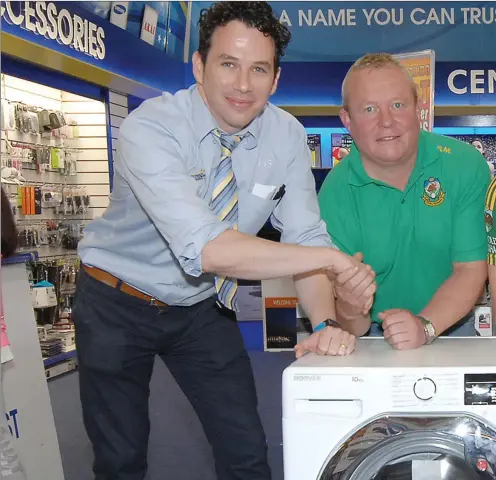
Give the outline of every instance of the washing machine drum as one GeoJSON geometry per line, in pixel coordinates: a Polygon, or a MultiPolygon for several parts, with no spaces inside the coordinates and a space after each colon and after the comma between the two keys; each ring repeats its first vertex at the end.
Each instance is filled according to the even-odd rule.
{"type": "Polygon", "coordinates": [[[356,432],[333,453],[329,456],[317,480],[469,480],[496,479],[496,431],[481,418],[467,414],[468,415],[430,416],[420,418],[411,416],[397,417],[388,416],[375,419],[356,432]]]}

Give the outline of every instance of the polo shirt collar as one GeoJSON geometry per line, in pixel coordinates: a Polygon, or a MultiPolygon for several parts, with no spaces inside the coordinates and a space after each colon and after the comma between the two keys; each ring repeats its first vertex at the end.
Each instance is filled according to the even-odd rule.
{"type": "MultiPolygon", "coordinates": [[[[200,94],[196,85],[194,85],[189,88],[191,94],[192,108],[192,117],[195,134],[196,132],[198,142],[201,143],[214,129],[219,128],[215,120],[200,94]]],[[[245,137],[245,141],[241,144],[247,149],[254,149],[258,144],[258,140],[261,129],[261,117],[263,116],[264,110],[244,129],[236,134],[245,137]]]]}
{"type": "MultiPolygon", "coordinates": [[[[346,158],[349,163],[349,168],[348,183],[355,186],[364,186],[371,183],[383,184],[382,182],[372,179],[367,173],[364,168],[360,157],[360,153],[353,142],[350,152],[346,158]]],[[[436,145],[433,145],[427,132],[421,130],[419,138],[418,151],[416,163],[414,168],[414,172],[424,168],[437,160],[441,152],[436,145]]]]}

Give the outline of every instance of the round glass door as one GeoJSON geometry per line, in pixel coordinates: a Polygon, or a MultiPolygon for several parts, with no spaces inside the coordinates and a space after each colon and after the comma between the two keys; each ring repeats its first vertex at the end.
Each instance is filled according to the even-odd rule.
{"type": "Polygon", "coordinates": [[[440,417],[382,417],[374,420],[356,432],[335,452],[329,456],[317,480],[475,480],[496,479],[496,431],[480,418],[470,415],[453,415],[440,417]]]}

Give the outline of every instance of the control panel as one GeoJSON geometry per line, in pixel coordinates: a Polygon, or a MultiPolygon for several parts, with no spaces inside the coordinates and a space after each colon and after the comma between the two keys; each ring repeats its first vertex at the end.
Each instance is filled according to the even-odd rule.
{"type": "Polygon", "coordinates": [[[402,409],[406,408],[441,407],[448,407],[462,404],[462,383],[461,375],[456,373],[442,374],[434,374],[420,372],[417,374],[405,374],[393,375],[391,379],[391,398],[393,407],[402,409]]]}

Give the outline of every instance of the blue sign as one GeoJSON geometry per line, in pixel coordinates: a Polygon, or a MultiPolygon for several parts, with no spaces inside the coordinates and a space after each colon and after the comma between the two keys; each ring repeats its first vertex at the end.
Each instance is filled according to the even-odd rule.
{"type": "Polygon", "coordinates": [[[184,87],[184,64],[167,57],[164,52],[157,49],[101,17],[109,12],[101,7],[98,15],[80,7],[74,2],[34,2],[16,2],[1,1],[2,31],[77,59],[113,73],[161,91],[165,90],[173,92],[184,87]]]}
{"type": "MultiPolygon", "coordinates": [[[[433,2],[335,2],[296,1],[292,2],[269,2],[282,23],[291,28],[292,40],[282,61],[301,62],[351,62],[368,52],[404,53],[421,50],[431,49],[435,51],[437,61],[496,61],[496,2],[461,2],[455,1],[433,2]]],[[[191,54],[198,47],[198,32],[196,28],[201,9],[209,6],[213,2],[192,2],[191,54]]]]}
{"type": "MultiPolygon", "coordinates": [[[[314,62],[308,63],[303,70],[300,62],[287,62],[282,65],[282,69],[277,91],[271,98],[272,103],[282,106],[334,106],[341,105],[341,86],[345,76],[352,63],[348,62],[314,62]]],[[[475,62],[436,62],[435,69],[435,105],[496,105],[496,62],[491,63],[475,62]]],[[[186,73],[186,85],[194,84],[194,78],[190,67],[186,73]]]]}

